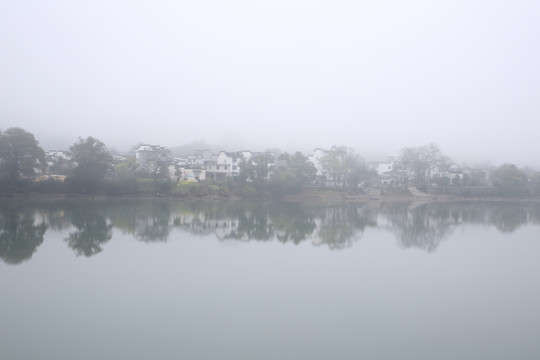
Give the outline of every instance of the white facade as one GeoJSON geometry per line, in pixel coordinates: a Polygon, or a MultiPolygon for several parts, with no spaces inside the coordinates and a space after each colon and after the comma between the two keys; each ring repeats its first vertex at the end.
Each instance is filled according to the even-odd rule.
{"type": "Polygon", "coordinates": [[[180,169],[181,174],[179,180],[182,181],[205,181],[206,179],[206,170],[200,169],[189,169],[184,168],[180,169]]]}
{"type": "Polygon", "coordinates": [[[368,164],[369,169],[371,170],[375,170],[379,176],[388,175],[392,172],[394,171],[395,163],[395,162],[394,158],[389,158],[385,161],[381,162],[372,162],[368,164]]]}
{"type": "Polygon", "coordinates": [[[316,148],[311,155],[308,155],[308,160],[313,163],[317,171],[316,175],[317,177],[324,176],[324,172],[322,166],[320,162],[321,158],[327,153],[327,151],[320,148],[316,148]]]}
{"type": "Polygon", "coordinates": [[[46,152],[46,157],[50,157],[55,159],[70,160],[71,160],[71,155],[66,151],[62,151],[52,150],[46,152]]]}
{"type": "Polygon", "coordinates": [[[248,160],[253,154],[249,151],[243,151],[231,153],[221,151],[216,157],[215,161],[210,161],[206,162],[206,169],[215,179],[219,179],[225,177],[237,177],[240,173],[240,163],[244,160],[248,160]]]}

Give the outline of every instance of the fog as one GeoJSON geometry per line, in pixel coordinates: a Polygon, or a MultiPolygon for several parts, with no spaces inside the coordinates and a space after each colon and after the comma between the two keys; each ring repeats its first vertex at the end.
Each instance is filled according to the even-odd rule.
{"type": "Polygon", "coordinates": [[[141,142],[173,147],[201,139],[233,150],[275,147],[290,151],[347,144],[368,158],[396,155],[401,148],[434,142],[455,161],[529,164],[539,166],[540,143],[537,139],[540,104],[540,39],[540,3],[535,1],[278,1],[118,1],[2,1],[0,16],[0,129],[19,126],[33,133],[45,149],[68,147],[79,137],[93,136],[121,151],[141,142]]]}

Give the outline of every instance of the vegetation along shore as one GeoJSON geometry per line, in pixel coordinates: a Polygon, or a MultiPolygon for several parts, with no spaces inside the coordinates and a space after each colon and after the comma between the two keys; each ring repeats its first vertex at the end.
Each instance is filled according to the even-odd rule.
{"type": "Polygon", "coordinates": [[[31,133],[19,128],[10,128],[0,133],[0,197],[161,197],[195,199],[283,198],[300,201],[383,201],[475,199],[528,199],[540,197],[540,172],[527,168],[521,169],[510,163],[484,168],[458,167],[434,144],[402,149],[398,156],[379,162],[367,162],[350,147],[334,146],[329,149],[316,149],[307,156],[299,152],[292,154],[275,149],[262,152],[243,151],[215,153],[209,150],[195,150],[190,153],[176,154],[161,146],[140,144],[127,153],[112,152],[99,140],[92,137],[80,138],[66,151],[44,151],[31,133]]]}

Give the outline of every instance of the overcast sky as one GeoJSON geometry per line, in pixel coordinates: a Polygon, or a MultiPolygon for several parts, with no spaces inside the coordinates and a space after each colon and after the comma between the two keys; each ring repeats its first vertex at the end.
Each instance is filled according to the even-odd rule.
{"type": "Polygon", "coordinates": [[[120,151],[142,142],[174,147],[199,139],[235,149],[277,147],[289,150],[348,145],[365,154],[395,155],[403,147],[437,143],[444,153],[458,161],[485,161],[540,165],[540,1],[413,1],[301,1],[297,0],[247,1],[165,1],[99,0],[86,1],[0,0],[0,130],[19,126],[33,133],[44,148],[67,147],[79,137],[94,136],[120,151]]]}

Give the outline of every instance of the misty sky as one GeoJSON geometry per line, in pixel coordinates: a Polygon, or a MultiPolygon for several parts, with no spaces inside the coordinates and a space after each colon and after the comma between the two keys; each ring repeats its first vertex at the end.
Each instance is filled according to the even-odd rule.
{"type": "Polygon", "coordinates": [[[33,133],[44,148],[68,147],[79,137],[93,136],[122,151],[140,142],[174,147],[200,139],[234,149],[278,147],[289,151],[348,144],[363,154],[395,155],[402,147],[423,145],[432,142],[439,144],[444,153],[458,161],[485,161],[540,165],[540,70],[540,1],[307,1],[292,0],[254,1],[155,1],[44,1],[0,1],[0,130],[19,126],[33,133]]]}

